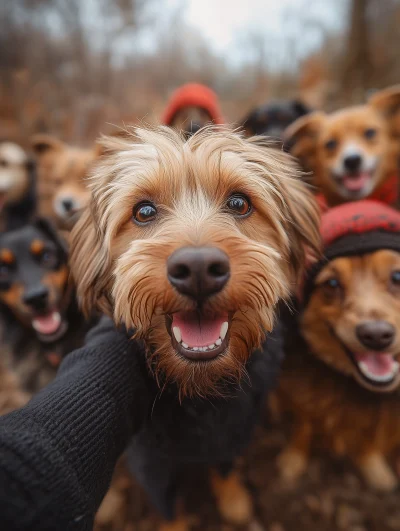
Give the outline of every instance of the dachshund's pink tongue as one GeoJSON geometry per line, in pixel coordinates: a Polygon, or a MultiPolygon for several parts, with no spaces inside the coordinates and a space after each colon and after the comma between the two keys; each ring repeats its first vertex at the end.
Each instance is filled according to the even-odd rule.
{"type": "Polygon", "coordinates": [[[360,190],[365,187],[365,186],[370,178],[371,178],[369,174],[365,173],[360,173],[356,175],[345,175],[343,178],[343,183],[346,188],[351,191],[356,191],[360,190]]]}
{"type": "Polygon", "coordinates": [[[33,328],[39,333],[43,335],[48,335],[53,334],[58,331],[61,323],[61,315],[56,311],[54,311],[45,315],[36,317],[32,322],[33,328]]]}
{"type": "Polygon", "coordinates": [[[393,378],[397,373],[399,369],[399,363],[394,358],[392,354],[371,352],[366,352],[368,353],[355,354],[355,358],[362,373],[371,379],[378,381],[385,381],[393,378]]]}
{"type": "Polygon", "coordinates": [[[195,312],[178,312],[173,315],[172,330],[176,340],[180,343],[182,342],[190,347],[202,347],[221,344],[227,333],[228,329],[228,314],[212,317],[203,316],[195,312]]]}

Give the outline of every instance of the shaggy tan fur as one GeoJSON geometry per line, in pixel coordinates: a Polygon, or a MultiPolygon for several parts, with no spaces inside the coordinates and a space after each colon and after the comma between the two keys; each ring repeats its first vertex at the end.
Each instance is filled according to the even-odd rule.
{"type": "Polygon", "coordinates": [[[290,156],[270,147],[260,138],[244,139],[241,135],[226,128],[208,127],[187,140],[171,129],[162,127],[155,130],[137,129],[127,132],[126,138],[104,138],[104,154],[94,168],[90,185],[93,197],[73,231],[71,262],[79,299],[86,313],[96,308],[112,316],[114,321],[136,329],[136,336],[145,339],[149,352],[149,359],[156,375],[164,381],[178,382],[181,395],[204,395],[218,392],[218,382],[223,379],[237,380],[241,377],[245,363],[252,350],[259,346],[266,332],[272,330],[277,302],[289,296],[301,276],[308,251],[315,254],[319,249],[318,211],[311,194],[299,178],[299,171],[290,156]],[[229,256],[231,277],[224,290],[207,301],[202,311],[211,315],[224,312],[233,315],[230,331],[230,343],[224,354],[206,363],[189,361],[178,354],[173,347],[166,326],[166,317],[177,311],[194,310],[193,303],[176,292],[168,281],[166,267],[167,258],[181,246],[217,246],[229,256]],[[239,219],[226,209],[226,201],[233,193],[246,194],[253,206],[253,213],[244,219],[239,219]],[[157,218],[149,225],[139,226],[132,221],[132,208],[143,200],[154,202],[158,210],[157,218]]]}

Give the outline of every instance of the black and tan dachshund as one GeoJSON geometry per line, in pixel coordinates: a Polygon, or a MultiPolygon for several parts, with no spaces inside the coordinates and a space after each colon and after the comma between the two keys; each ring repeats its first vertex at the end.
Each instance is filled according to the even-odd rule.
{"type": "Polygon", "coordinates": [[[35,392],[52,379],[59,363],[64,355],[80,345],[89,326],[85,321],[77,308],[73,291],[69,284],[68,252],[66,243],[59,236],[49,221],[41,218],[21,228],[0,235],[0,308],[2,351],[12,369],[17,373],[22,387],[25,391],[35,392]]]}

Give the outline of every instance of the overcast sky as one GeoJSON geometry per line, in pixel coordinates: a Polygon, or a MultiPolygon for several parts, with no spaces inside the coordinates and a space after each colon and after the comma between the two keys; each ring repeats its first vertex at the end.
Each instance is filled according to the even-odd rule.
{"type": "Polygon", "coordinates": [[[184,20],[193,27],[198,28],[217,53],[229,56],[235,50],[238,59],[240,59],[241,45],[249,35],[261,34],[276,47],[284,46],[288,39],[294,39],[299,50],[306,52],[320,43],[322,26],[330,30],[335,30],[342,27],[349,0],[161,0],[161,5],[165,5],[163,12],[164,21],[168,19],[168,12],[172,12],[180,6],[184,8],[184,20]],[[304,28],[304,19],[308,19],[308,27],[304,28]]]}

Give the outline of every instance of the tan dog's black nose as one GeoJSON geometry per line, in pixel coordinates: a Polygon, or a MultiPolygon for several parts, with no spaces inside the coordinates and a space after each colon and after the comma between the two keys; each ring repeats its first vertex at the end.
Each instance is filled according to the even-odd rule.
{"type": "Polygon", "coordinates": [[[389,323],[385,321],[374,321],[365,321],[356,327],[356,334],[361,343],[366,347],[372,350],[381,351],[389,347],[393,342],[395,335],[395,328],[389,323]]]}
{"type": "Polygon", "coordinates": [[[169,258],[167,264],[167,268],[168,278],[170,282],[177,290],[181,294],[186,295],[198,301],[202,300],[221,291],[229,279],[230,275],[230,266],[228,256],[221,250],[215,247],[184,247],[174,252],[169,258]]]}

